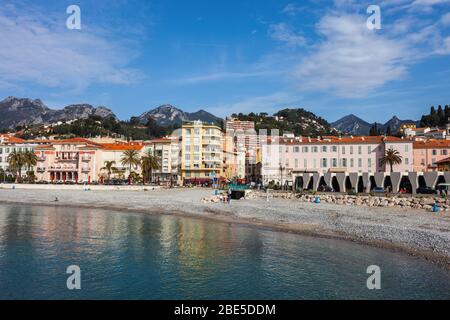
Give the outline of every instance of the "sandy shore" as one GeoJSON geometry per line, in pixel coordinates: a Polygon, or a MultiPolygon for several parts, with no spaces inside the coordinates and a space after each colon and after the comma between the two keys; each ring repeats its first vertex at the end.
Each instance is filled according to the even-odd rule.
{"type": "Polygon", "coordinates": [[[103,191],[19,189],[0,189],[0,203],[11,203],[84,207],[163,214],[176,214],[218,220],[227,222],[251,224],[286,231],[325,237],[344,239],[396,250],[402,250],[414,255],[424,257],[450,269],[450,213],[435,214],[421,210],[411,210],[388,208],[376,208],[327,204],[303,203],[295,200],[279,199],[272,199],[268,202],[262,198],[232,201],[231,205],[219,203],[202,203],[201,198],[213,195],[213,189],[182,189],[139,191],[103,191]],[[60,200],[54,203],[55,197],[60,200]]]}

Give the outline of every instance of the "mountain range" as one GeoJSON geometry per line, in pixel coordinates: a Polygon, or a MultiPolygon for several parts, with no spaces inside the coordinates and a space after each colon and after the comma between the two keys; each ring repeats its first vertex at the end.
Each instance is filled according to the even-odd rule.
{"type": "Polygon", "coordinates": [[[0,129],[13,129],[18,126],[46,124],[55,123],[59,121],[65,121],[77,119],[85,119],[92,115],[99,116],[103,118],[112,116],[116,118],[115,114],[110,109],[101,106],[96,108],[88,104],[82,104],[70,105],[58,110],[50,109],[39,99],[23,99],[12,97],[8,97],[0,102],[0,129]]]}
{"type": "MultiPolygon", "coordinates": [[[[95,107],[89,104],[76,104],[67,106],[61,109],[52,109],[48,107],[39,99],[35,99],[8,97],[0,102],[0,129],[13,129],[18,126],[31,125],[51,124],[60,121],[65,121],[79,119],[85,119],[91,116],[98,116],[103,118],[112,117],[118,120],[117,116],[109,109],[103,106],[95,107]]],[[[196,112],[185,112],[180,109],[169,104],[165,104],[145,112],[136,117],[141,124],[146,124],[149,118],[152,117],[158,125],[165,127],[181,125],[184,121],[199,120],[205,122],[212,123],[221,121],[222,119],[202,109],[196,112]]],[[[363,120],[355,115],[351,114],[329,124],[336,130],[343,133],[357,135],[368,135],[373,124],[363,120]]],[[[298,125],[307,125],[308,128],[301,130],[309,132],[321,123],[320,120],[327,124],[326,120],[320,119],[315,115],[302,109],[288,109],[292,111],[286,115],[292,116],[293,111],[298,110],[303,110],[302,117],[295,119],[300,122],[298,125]]],[[[400,120],[395,116],[384,124],[378,124],[379,129],[384,132],[389,126],[394,134],[396,132],[403,123],[414,123],[418,124],[418,121],[408,120],[400,120]]]]}
{"type": "MultiPolygon", "coordinates": [[[[353,114],[350,114],[336,121],[331,123],[333,127],[341,132],[349,134],[358,135],[368,135],[372,126],[374,125],[374,123],[370,123],[360,118],[353,114]]],[[[378,129],[382,131],[382,132],[386,132],[389,126],[393,133],[397,132],[402,125],[406,123],[414,123],[418,126],[418,121],[412,120],[401,120],[395,116],[390,119],[390,120],[383,124],[377,122],[378,129]]]]}
{"type": "MultiPolygon", "coordinates": [[[[18,98],[14,97],[8,97],[0,102],[0,129],[15,129],[17,126],[51,124],[60,121],[66,121],[78,119],[86,119],[91,116],[98,116],[102,118],[114,117],[117,121],[117,116],[109,109],[103,106],[95,107],[89,104],[80,104],[70,105],[58,110],[52,109],[48,107],[39,99],[18,98]]],[[[188,121],[199,120],[205,122],[216,122],[222,119],[202,110],[192,113],[185,112],[171,105],[167,104],[143,113],[137,117],[142,124],[147,123],[149,117],[153,117],[159,125],[166,127],[169,126],[179,125],[184,121],[188,121]]]]}
{"type": "Polygon", "coordinates": [[[147,123],[150,116],[160,125],[165,127],[169,126],[180,125],[185,121],[193,121],[198,120],[209,123],[214,123],[223,120],[204,110],[200,110],[193,113],[185,112],[169,104],[165,104],[154,109],[143,113],[138,117],[139,121],[143,124],[147,123]]]}

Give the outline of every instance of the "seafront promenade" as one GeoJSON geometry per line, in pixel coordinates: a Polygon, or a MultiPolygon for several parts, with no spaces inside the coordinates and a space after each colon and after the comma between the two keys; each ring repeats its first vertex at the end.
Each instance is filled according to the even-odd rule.
{"type": "MultiPolygon", "coordinates": [[[[250,199],[234,200],[230,204],[209,202],[205,204],[202,199],[213,196],[215,190],[198,188],[160,189],[95,190],[93,185],[90,190],[80,189],[76,186],[65,186],[73,190],[55,189],[51,190],[49,186],[33,189],[25,185],[19,185],[13,190],[10,184],[8,189],[0,189],[0,203],[13,203],[27,205],[43,205],[88,208],[96,208],[119,211],[131,211],[152,214],[174,214],[214,220],[230,223],[240,223],[317,236],[345,239],[387,248],[404,250],[412,254],[426,257],[448,267],[450,266],[450,214],[446,212],[434,213],[422,210],[385,207],[348,206],[331,203],[312,203],[291,199],[272,198],[254,197],[250,199]]],[[[124,185],[123,188],[133,188],[124,185]]]]}

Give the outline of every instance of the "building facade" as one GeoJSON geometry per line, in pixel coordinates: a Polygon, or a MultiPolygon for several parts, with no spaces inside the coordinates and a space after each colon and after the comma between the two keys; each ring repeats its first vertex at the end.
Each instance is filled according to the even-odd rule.
{"type": "Polygon", "coordinates": [[[450,156],[450,140],[437,140],[431,139],[429,140],[419,141],[415,141],[413,146],[414,150],[414,171],[418,172],[422,172],[437,171],[438,167],[437,162],[441,161],[450,156]]]}
{"type": "Polygon", "coordinates": [[[172,136],[164,138],[152,140],[145,144],[145,153],[149,151],[156,157],[157,157],[160,165],[159,169],[152,171],[153,179],[155,182],[171,185],[180,183],[180,138],[177,136],[172,136]]]}
{"type": "Polygon", "coordinates": [[[412,140],[393,137],[373,136],[366,137],[326,137],[320,138],[288,137],[267,137],[267,143],[262,144],[262,175],[264,183],[272,181],[283,184],[287,182],[292,183],[292,175],[304,172],[317,173],[324,173],[331,172],[336,173],[349,172],[361,173],[390,172],[390,166],[383,164],[381,160],[388,149],[398,150],[402,163],[394,166],[394,171],[401,172],[413,172],[413,144],[412,140]]]}
{"type": "Polygon", "coordinates": [[[209,124],[205,124],[199,121],[184,123],[182,129],[181,158],[181,178],[184,183],[204,183],[209,182],[215,178],[219,178],[223,176],[223,151],[222,147],[223,141],[223,134],[220,127],[209,124]]]}

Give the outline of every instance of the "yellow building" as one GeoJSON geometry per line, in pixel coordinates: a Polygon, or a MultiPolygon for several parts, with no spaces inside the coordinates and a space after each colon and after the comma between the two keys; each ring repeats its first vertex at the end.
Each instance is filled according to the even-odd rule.
{"type": "Polygon", "coordinates": [[[202,123],[201,121],[194,121],[183,124],[182,129],[181,171],[182,180],[186,183],[190,182],[197,183],[202,183],[209,182],[214,178],[219,178],[223,176],[223,151],[222,147],[223,141],[223,134],[220,128],[215,125],[202,123]]]}

